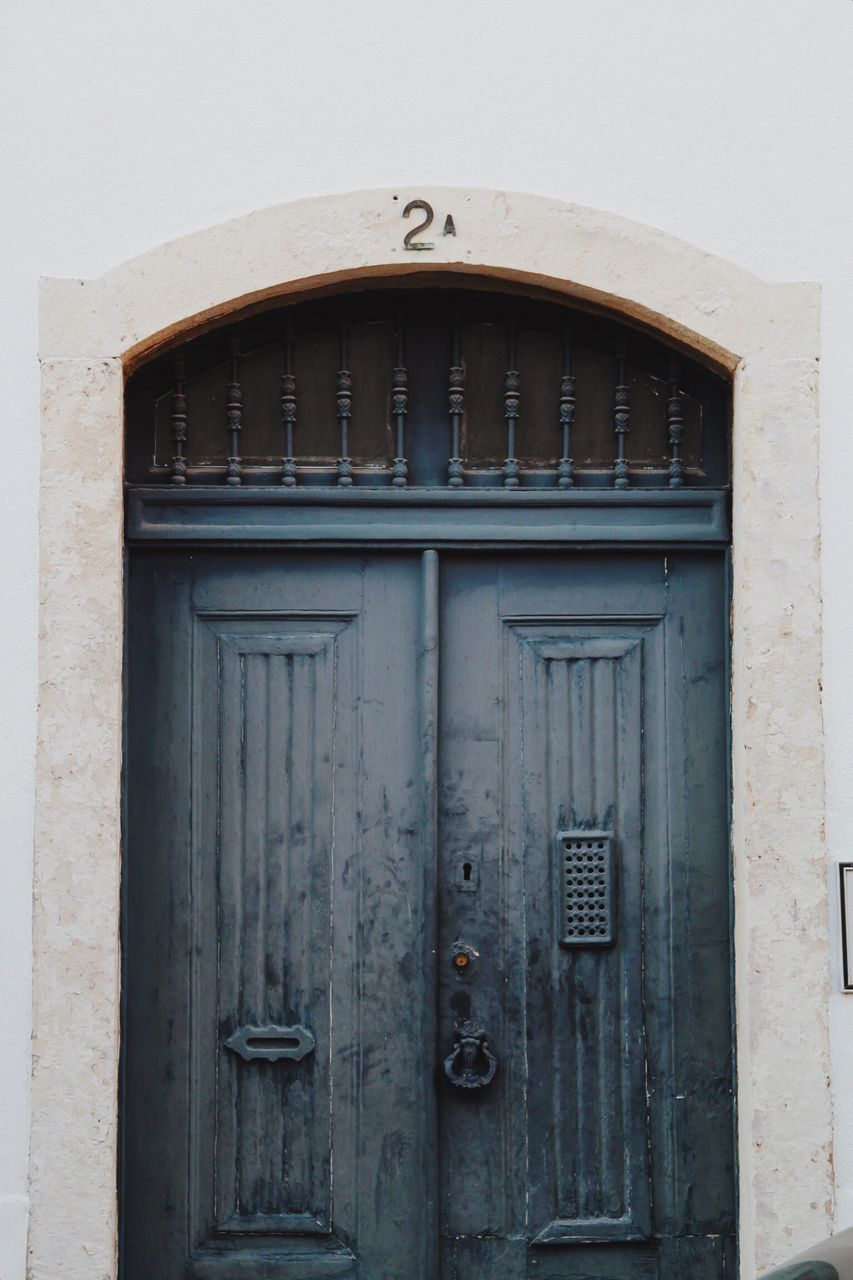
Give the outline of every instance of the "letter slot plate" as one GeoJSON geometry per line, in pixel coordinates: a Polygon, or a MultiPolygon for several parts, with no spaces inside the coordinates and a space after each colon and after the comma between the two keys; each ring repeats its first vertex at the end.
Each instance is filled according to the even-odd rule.
{"type": "Polygon", "coordinates": [[[612,834],[598,831],[562,831],[557,834],[556,847],[559,870],[559,892],[561,931],[560,944],[565,947],[591,947],[611,945],[615,939],[615,875],[612,834]]]}
{"type": "Polygon", "coordinates": [[[225,1047],[237,1054],[247,1062],[258,1060],[273,1062],[286,1059],[298,1062],[314,1051],[316,1038],[309,1029],[301,1025],[284,1026],[271,1025],[249,1025],[238,1028],[225,1042],[225,1047]]]}

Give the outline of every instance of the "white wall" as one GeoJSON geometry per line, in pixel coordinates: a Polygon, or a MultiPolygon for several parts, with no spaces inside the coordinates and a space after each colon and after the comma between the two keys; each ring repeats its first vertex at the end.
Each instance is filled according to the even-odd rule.
{"type": "MultiPolygon", "coordinates": [[[[27,7],[7,4],[3,13],[7,101],[3,105],[6,268],[0,303],[0,349],[4,354],[0,596],[3,601],[0,868],[0,1081],[0,1280],[21,1280],[24,1270],[28,1068],[30,867],[36,658],[36,517],[37,438],[36,281],[39,275],[89,276],[164,240],[251,209],[300,196],[355,188],[431,182],[537,192],[608,209],[684,237],[771,279],[818,279],[824,286],[822,393],[825,656],[829,846],[834,860],[853,855],[853,670],[847,652],[853,617],[846,565],[853,559],[853,522],[849,518],[851,412],[846,363],[853,341],[853,258],[848,210],[853,204],[853,5],[844,0],[542,0],[525,6],[505,0],[244,0],[238,5],[220,0],[86,0],[75,6],[42,0],[27,7]]],[[[853,1095],[853,997],[832,996],[839,1223],[853,1223],[853,1095]]]]}

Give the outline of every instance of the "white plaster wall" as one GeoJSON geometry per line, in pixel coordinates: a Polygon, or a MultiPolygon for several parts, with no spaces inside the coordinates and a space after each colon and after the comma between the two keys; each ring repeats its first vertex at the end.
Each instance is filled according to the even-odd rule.
{"type": "MultiPolygon", "coordinates": [[[[2,8],[5,96],[2,105],[5,260],[0,312],[4,415],[0,557],[2,721],[0,740],[0,1017],[0,1280],[22,1280],[24,1268],[29,1029],[29,936],[36,655],[36,479],[39,460],[35,298],[37,276],[91,276],[162,241],[259,206],[324,192],[422,182],[527,190],[608,209],[679,235],[770,279],[816,279],[823,285],[822,441],[828,833],[831,858],[853,857],[853,672],[848,656],[853,600],[848,584],[853,538],[848,512],[850,420],[847,357],[853,345],[853,257],[850,232],[853,197],[853,5],[844,0],[543,0],[524,6],[504,0],[312,0],[245,0],[238,6],[219,0],[84,0],[76,6],[41,2],[2,8]]],[[[832,997],[839,1224],[853,1219],[853,997],[832,997]]]]}

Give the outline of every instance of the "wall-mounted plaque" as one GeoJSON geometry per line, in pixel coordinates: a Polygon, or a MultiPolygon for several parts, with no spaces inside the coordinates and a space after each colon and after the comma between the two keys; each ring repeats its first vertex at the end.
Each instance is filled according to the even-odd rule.
{"type": "Polygon", "coordinates": [[[840,881],[840,903],[841,917],[843,989],[853,993],[853,863],[843,863],[839,865],[840,881]]]}

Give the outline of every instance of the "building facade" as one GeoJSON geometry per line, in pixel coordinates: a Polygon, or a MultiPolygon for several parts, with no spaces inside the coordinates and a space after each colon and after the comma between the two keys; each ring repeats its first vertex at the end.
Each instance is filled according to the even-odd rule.
{"type": "MultiPolygon", "coordinates": [[[[147,805],[159,816],[180,803],[180,753],[161,716],[146,722],[147,689],[203,722],[203,639],[190,666],[172,666],[180,625],[149,631],[161,588],[144,587],[145,571],[162,585],[178,562],[214,565],[192,570],[192,613],[214,644],[237,653],[247,698],[249,655],[311,661],[319,690],[323,646],[335,642],[335,690],[345,690],[348,619],[360,617],[346,557],[391,555],[376,572],[372,647],[365,641],[359,671],[384,655],[383,679],[364,687],[351,706],[397,696],[434,728],[365,769],[354,823],[370,811],[370,779],[395,779],[398,793],[410,785],[415,759],[451,761],[462,731],[452,727],[473,679],[489,629],[467,600],[487,590],[488,572],[459,569],[464,548],[481,549],[501,576],[500,619],[520,647],[520,688],[538,725],[551,704],[536,702],[538,659],[576,666],[575,729],[583,720],[583,663],[621,662],[612,709],[599,714],[631,741],[631,715],[652,717],[636,734],[643,783],[635,847],[644,849],[633,914],[628,747],[611,750],[621,791],[588,807],[566,800],[543,835],[498,836],[507,887],[531,912],[518,927],[530,990],[536,986],[534,845],[567,862],[593,831],[613,862],[613,907],[598,923],[624,967],[610,974],[625,996],[618,1017],[597,977],[599,1020],[585,1030],[623,1073],[548,1079],[557,1099],[573,1097],[589,1163],[554,1157],[582,1185],[606,1186],[580,1083],[594,1078],[596,1115],[609,1114],[608,1088],[651,1149],[649,1169],[626,1162],[615,1208],[554,1190],[536,1239],[560,1276],[616,1248],[625,1274],[678,1275],[695,1248],[695,1265],[734,1274],[733,1251],[715,1241],[735,1222],[744,1278],[853,1220],[853,1112],[846,1099],[853,1007],[844,993],[837,864],[848,860],[853,798],[847,781],[852,696],[847,642],[846,349],[853,283],[846,229],[852,113],[845,75],[853,20],[845,4],[246,7],[238,14],[189,3],[67,13],[45,6],[19,22],[9,44],[19,50],[7,114],[7,188],[12,192],[4,333],[15,424],[3,519],[8,522],[3,1099],[0,1103],[0,1273],[94,1280],[117,1274],[120,1162],[148,1123],[169,1133],[145,1074],[165,1080],[166,1059],[132,1058],[146,1018],[158,1037],[158,993],[179,970],[166,959],[149,990],[137,976],[154,970],[190,917],[150,888],[147,805]],[[272,477],[240,473],[253,403],[272,385],[286,431],[290,388],[238,360],[268,342],[251,325],[296,322],[296,353],[311,308],[341,306],[351,347],[336,352],[327,385],[330,422],[358,431],[357,297],[394,299],[364,323],[408,327],[389,374],[412,366],[377,507],[366,468],[347,476],[347,435],[305,450],[307,365],[295,377],[296,443],[272,477]],[[554,447],[507,450],[494,482],[477,480],[472,405],[478,324],[511,334],[495,402],[504,427],[522,432],[532,387],[554,363],[554,447]],[[417,455],[417,336],[438,313],[448,329],[450,471],[432,476],[428,454],[417,455]],[[596,469],[594,443],[561,488],[568,459],[557,429],[581,404],[583,355],[612,345],[613,456],[596,469]],[[301,548],[320,559],[301,584],[251,593],[253,553],[301,548]],[[324,487],[319,457],[329,455],[332,525],[312,523],[311,492],[285,507],[289,478],[324,487]],[[643,385],[662,406],[658,465],[638,459],[643,385]],[[199,405],[221,406],[223,457],[196,454],[199,405]],[[674,1029],[672,1072],[658,1070],[654,1038],[689,1010],[683,1042],[674,1029]],[[713,1194],[701,1180],[717,1158],[732,1173],[714,1183],[717,1209],[678,1216],[689,1201],[713,1194]],[[462,670],[473,653],[472,680],[463,679],[446,709],[432,668],[462,670]],[[677,674],[656,623],[671,616],[687,655],[677,674]],[[554,333],[526,367],[512,334],[554,333]],[[661,843],[675,851],[655,909],[654,856],[661,843]],[[651,974],[655,929],[665,916],[657,1012],[651,974]],[[704,1009],[728,1068],[699,1047],[704,1009]],[[673,737],[673,708],[713,686],[673,737]],[[222,388],[200,392],[194,381],[223,364],[222,388]],[[527,544],[532,568],[515,581],[507,567],[527,544]],[[404,634],[411,595],[412,651],[386,643],[404,634]],[[132,424],[151,412],[154,451],[132,424]],[[654,1094],[672,1097],[671,1120],[658,1119],[654,1094]],[[714,1133],[728,1125],[731,1149],[715,1156],[714,1133]],[[442,491],[429,511],[416,508],[419,490],[442,491]],[[704,862],[677,853],[718,841],[704,862]],[[643,693],[629,691],[638,643],[643,693]],[[158,924],[134,961],[133,934],[158,924]],[[134,678],[135,653],[162,655],[134,678]],[[123,1000],[128,1054],[119,1091],[123,1000]],[[228,337],[232,355],[197,355],[228,337]],[[708,1130],[674,1117],[706,1111],[708,1130]],[[716,632],[720,648],[704,654],[702,636],[716,632]],[[714,474],[712,433],[726,473],[714,474]]],[[[443,931],[448,902],[467,909],[490,889],[487,855],[468,852],[471,831],[452,837],[455,862],[442,870],[455,808],[437,801],[437,904],[402,889],[397,913],[435,921],[438,963],[487,972],[474,917],[443,931]]],[[[271,1227],[262,1194],[236,1198],[197,1274],[308,1264],[280,1241],[337,1238],[318,1212],[271,1227]]],[[[443,1263],[454,1275],[501,1267],[509,1278],[527,1267],[508,1243],[523,1233],[510,1214],[499,1231],[480,1193],[457,1237],[499,1240],[495,1253],[459,1252],[443,1263]]],[[[507,1133],[514,1133],[512,1000],[497,1014],[502,1032],[471,1034],[476,1092],[491,1086],[494,1049],[507,1133]]],[[[476,1132],[467,1149],[490,1168],[488,1112],[454,1096],[433,1122],[446,1135],[476,1132]]],[[[506,684],[497,731],[510,809],[513,760],[536,759],[506,684]]],[[[136,1212],[146,1195],[125,1183],[126,1275],[146,1274],[145,1233],[169,1233],[136,1212]]],[[[324,1032],[314,1027],[230,1027],[318,1064],[324,1032]]],[[[502,1195],[530,1200],[530,1132],[522,1123],[502,1195]]],[[[164,869],[177,864],[183,820],[149,819],[164,869]]],[[[562,918],[559,963],[576,954],[577,983],[606,953],[571,949],[573,921],[562,918]]],[[[524,1028],[559,1043],[559,1021],[529,1005],[524,1028]]],[[[404,1263],[378,1237],[365,1268],[385,1275],[404,1263]]],[[[354,905],[354,934],[381,918],[381,896],[354,905]]],[[[218,947],[228,932],[225,891],[210,909],[218,947]]],[[[429,1149],[433,1131],[401,1128],[403,1149],[429,1149]]],[[[436,1269],[425,1243],[435,1223],[414,1229],[424,1276],[436,1269]]],[[[437,999],[431,986],[401,989],[402,1009],[437,999]]],[[[430,783],[407,822],[414,832],[428,827],[430,783]]],[[[431,1089],[413,1092],[405,1115],[428,1115],[431,1089]]],[[[463,1040],[448,1055],[451,1086],[462,1082],[463,1040]]],[[[213,808],[227,818],[227,768],[212,764],[222,794],[213,808]]],[[[430,969],[432,926],[419,926],[422,971],[430,969]]],[[[489,734],[470,733],[459,780],[489,734]]],[[[227,684],[210,738],[225,741],[227,684]]],[[[322,771],[311,777],[312,813],[323,811],[322,771]]],[[[396,972],[407,959],[386,939],[380,949],[396,972]]],[[[437,1194],[428,1186],[413,1193],[412,1215],[437,1194]]],[[[548,1112],[543,1129],[552,1139],[562,1106],[548,1112]]]]}

